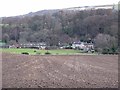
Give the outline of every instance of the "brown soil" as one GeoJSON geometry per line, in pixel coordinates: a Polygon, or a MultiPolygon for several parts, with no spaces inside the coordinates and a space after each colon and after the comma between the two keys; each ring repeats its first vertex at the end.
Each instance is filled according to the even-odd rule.
{"type": "Polygon", "coordinates": [[[10,54],[4,53],[2,59],[2,87],[5,88],[97,88],[106,88],[104,87],[113,88],[117,88],[118,86],[118,56],[114,55],[71,55],[67,56],[63,55],[59,56],[60,55],[50,55],[40,56],[20,55],[10,54]]]}

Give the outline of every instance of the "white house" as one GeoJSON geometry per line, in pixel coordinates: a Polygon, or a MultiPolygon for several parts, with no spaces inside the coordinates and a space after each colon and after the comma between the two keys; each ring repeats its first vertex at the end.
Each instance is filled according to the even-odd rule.
{"type": "Polygon", "coordinates": [[[81,42],[73,42],[72,47],[74,49],[82,47],[84,47],[83,43],[82,45],[81,42]]]}
{"type": "Polygon", "coordinates": [[[75,49],[80,49],[85,51],[89,51],[94,50],[94,44],[93,43],[81,42],[75,42],[72,44],[72,48],[75,49]]]}
{"type": "Polygon", "coordinates": [[[47,45],[45,44],[47,43],[42,42],[40,43],[25,43],[19,44],[19,47],[24,48],[32,48],[45,49],[47,45]]]}

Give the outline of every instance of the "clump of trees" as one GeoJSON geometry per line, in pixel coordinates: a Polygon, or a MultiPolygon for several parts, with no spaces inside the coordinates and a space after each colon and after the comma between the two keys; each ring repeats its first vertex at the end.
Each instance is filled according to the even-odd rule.
{"type": "Polygon", "coordinates": [[[118,46],[117,39],[114,37],[107,34],[98,34],[95,39],[95,44],[97,51],[102,53],[105,54],[117,54],[118,52],[118,46]]]}
{"type": "Polygon", "coordinates": [[[47,13],[43,15],[26,16],[22,17],[23,16],[13,17],[7,17],[3,18],[2,33],[2,40],[8,44],[12,44],[24,42],[45,42],[48,44],[46,45],[55,46],[59,46],[59,42],[61,44],[69,44],[73,42],[74,41],[80,41],[78,40],[85,41],[90,41],[95,43],[96,50],[102,52],[106,52],[108,48],[110,52],[116,52],[118,47],[117,46],[117,42],[118,34],[117,36],[118,30],[118,12],[111,9],[99,9],[95,10],[91,10],[77,11],[62,10],[55,12],[51,14],[47,13]]]}

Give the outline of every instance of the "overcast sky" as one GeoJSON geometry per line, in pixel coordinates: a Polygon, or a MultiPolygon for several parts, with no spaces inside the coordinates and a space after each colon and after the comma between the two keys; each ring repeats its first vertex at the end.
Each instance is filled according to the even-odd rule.
{"type": "Polygon", "coordinates": [[[58,9],[71,7],[86,6],[101,5],[112,4],[116,4],[120,1],[118,0],[0,0],[0,17],[7,16],[13,16],[26,14],[30,12],[33,12],[46,9],[58,9]]]}

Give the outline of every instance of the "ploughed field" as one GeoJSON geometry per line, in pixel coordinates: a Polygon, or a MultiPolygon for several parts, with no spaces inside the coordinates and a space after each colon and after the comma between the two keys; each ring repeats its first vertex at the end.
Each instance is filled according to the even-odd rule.
{"type": "Polygon", "coordinates": [[[116,55],[27,55],[15,54],[3,53],[2,62],[2,87],[5,88],[94,88],[98,87],[103,88],[109,87],[107,88],[117,88],[118,86],[118,56],[116,55]]]}

